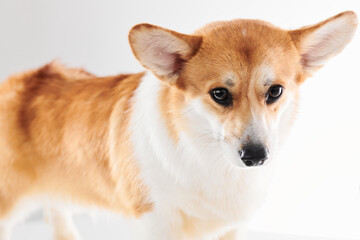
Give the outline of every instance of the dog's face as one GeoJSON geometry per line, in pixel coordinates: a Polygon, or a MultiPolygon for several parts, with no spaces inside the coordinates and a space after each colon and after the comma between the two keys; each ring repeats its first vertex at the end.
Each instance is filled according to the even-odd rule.
{"type": "Polygon", "coordinates": [[[238,20],[212,23],[199,30],[193,35],[185,35],[147,24],[136,25],[131,31],[129,37],[132,48],[135,55],[145,67],[149,68],[159,78],[182,91],[186,103],[182,111],[193,110],[190,122],[190,131],[206,134],[221,142],[222,149],[230,161],[240,166],[260,166],[270,157],[283,133],[287,131],[294,114],[298,93],[298,87],[306,78],[323,65],[325,61],[342,50],[351,39],[357,24],[356,15],[352,12],[345,12],[315,25],[292,31],[281,30],[265,22],[253,20],[238,20]]]}
{"type": "MultiPolygon", "coordinates": [[[[224,139],[238,155],[233,162],[242,165],[251,166],[262,165],[270,155],[278,134],[281,120],[285,113],[290,110],[293,114],[293,103],[297,97],[297,91],[301,69],[299,55],[289,35],[285,32],[258,21],[250,21],[239,20],[235,21],[215,23],[196,32],[202,35],[202,44],[196,55],[183,67],[183,74],[179,81],[196,102],[194,109],[205,112],[201,116],[207,116],[207,120],[218,123],[209,125],[214,133],[214,137],[224,139]],[[239,162],[239,157],[243,160],[239,162]]],[[[201,126],[207,126],[204,122],[201,126]]]]}

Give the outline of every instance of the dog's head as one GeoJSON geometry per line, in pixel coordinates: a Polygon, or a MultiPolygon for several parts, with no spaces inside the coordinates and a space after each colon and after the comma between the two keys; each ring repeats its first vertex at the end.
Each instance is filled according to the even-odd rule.
{"type": "Polygon", "coordinates": [[[330,58],[340,52],[351,39],[357,26],[357,15],[352,12],[344,12],[317,24],[290,31],[280,29],[266,22],[255,20],[238,20],[212,23],[196,31],[194,35],[186,35],[148,24],[139,24],[130,31],[129,40],[134,54],[143,65],[150,70],[160,79],[177,89],[184,95],[182,112],[192,110],[188,131],[206,135],[221,142],[223,150],[235,164],[242,166],[260,166],[271,156],[275,146],[293,119],[298,93],[298,88],[305,79],[322,66],[330,58]]]}

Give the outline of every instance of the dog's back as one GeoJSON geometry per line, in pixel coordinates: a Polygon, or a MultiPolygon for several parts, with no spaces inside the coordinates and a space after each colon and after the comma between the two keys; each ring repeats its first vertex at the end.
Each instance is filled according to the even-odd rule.
{"type": "Polygon", "coordinates": [[[108,208],[130,214],[137,214],[148,209],[149,205],[145,204],[142,192],[137,192],[136,181],[129,181],[125,173],[136,176],[137,168],[127,155],[127,151],[123,151],[123,161],[119,161],[115,164],[111,160],[111,146],[108,144],[112,136],[110,131],[121,131],[122,133],[116,141],[127,141],[127,132],[126,128],[129,114],[131,110],[129,101],[140,81],[142,74],[130,75],[121,75],[103,78],[98,78],[79,69],[67,69],[56,63],[52,63],[33,71],[11,77],[1,85],[0,92],[0,207],[0,216],[4,217],[11,212],[18,202],[23,200],[23,196],[34,196],[41,195],[45,192],[56,197],[62,196],[66,199],[70,196],[72,201],[108,208]],[[121,129],[112,129],[111,121],[116,122],[121,129]],[[120,113],[112,117],[114,111],[120,113]],[[119,174],[120,167],[123,173],[119,174]]]}

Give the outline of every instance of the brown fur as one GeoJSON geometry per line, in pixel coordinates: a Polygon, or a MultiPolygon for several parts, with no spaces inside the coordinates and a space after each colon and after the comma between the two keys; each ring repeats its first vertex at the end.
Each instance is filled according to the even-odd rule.
{"type": "Polygon", "coordinates": [[[183,126],[177,128],[176,123],[184,125],[185,120],[181,117],[184,113],[185,104],[181,104],[181,95],[185,95],[183,102],[200,96],[206,104],[208,110],[214,113],[227,128],[226,132],[234,133],[227,139],[237,138],[241,136],[251,117],[250,105],[255,112],[266,112],[267,118],[274,118],[280,105],[287,98],[283,97],[278,102],[269,106],[265,105],[265,94],[269,86],[259,85],[259,66],[270,67],[274,72],[275,76],[271,85],[279,84],[285,87],[285,95],[289,92],[293,93],[294,97],[298,98],[298,88],[310,74],[303,69],[307,67],[306,56],[302,55],[301,42],[308,34],[318,29],[328,22],[345,16],[353,21],[348,23],[356,26],[357,22],[356,14],[352,12],[343,12],[315,25],[301,28],[297,30],[289,31],[278,28],[269,23],[258,20],[246,20],[240,19],[231,21],[210,23],[194,33],[197,38],[189,38],[189,36],[175,35],[175,37],[187,41],[192,48],[191,54],[196,54],[189,59],[184,59],[182,68],[176,83],[181,92],[165,87],[160,95],[160,100],[169,131],[176,141],[175,129],[187,129],[183,126]],[[233,97],[233,107],[226,108],[214,102],[209,96],[209,91],[217,87],[223,87],[229,89],[233,97]],[[195,39],[199,42],[201,37],[201,46],[192,43],[195,39]],[[232,79],[225,78],[230,72],[232,79]],[[170,100],[163,100],[166,95],[170,100]],[[199,46],[195,51],[193,46],[199,46]]]}
{"type": "MultiPolygon", "coordinates": [[[[144,73],[99,78],[81,69],[68,69],[57,63],[51,63],[41,68],[11,77],[0,85],[0,219],[8,216],[18,202],[29,195],[37,195],[48,194],[88,206],[97,206],[137,217],[154,209],[149,190],[144,184],[130,138],[130,121],[133,111],[132,102],[134,94],[144,73]]],[[[265,22],[256,20],[237,20],[210,24],[199,30],[193,35],[186,35],[147,24],[136,25],[130,32],[129,41],[135,56],[160,79],[164,81],[158,94],[160,110],[170,136],[177,144],[180,132],[191,132],[191,123],[186,122],[186,104],[195,98],[201,98],[203,106],[219,120],[226,128],[225,140],[240,139],[252,118],[252,114],[265,117],[270,125],[289,93],[297,99],[298,86],[310,75],[305,69],[310,67],[302,46],[305,38],[312,32],[333,20],[345,16],[350,26],[344,30],[348,37],[344,41],[343,45],[336,48],[335,55],[347,44],[356,28],[356,14],[347,11],[316,25],[293,31],[285,31],[265,22]],[[230,107],[225,107],[213,101],[208,92],[217,87],[228,88],[234,101],[230,107]],[[280,100],[270,105],[265,102],[266,94],[270,86],[278,84],[284,86],[285,90],[280,100]],[[268,66],[274,76],[265,80],[263,74],[268,66]]],[[[218,223],[206,223],[179,210],[183,221],[184,234],[193,235],[197,232],[196,226],[203,229],[220,228],[218,223]]],[[[222,239],[233,239],[235,235],[230,233],[222,239]]]]}
{"type": "Polygon", "coordinates": [[[70,70],[53,63],[34,71],[12,77],[2,84],[0,90],[0,126],[1,130],[0,195],[0,217],[4,217],[21,198],[28,194],[40,194],[44,192],[49,192],[54,195],[58,195],[82,204],[102,207],[132,215],[138,216],[151,209],[151,203],[147,201],[146,189],[138,178],[139,169],[131,155],[131,146],[128,140],[129,132],[127,128],[131,110],[131,98],[138,85],[143,73],[132,75],[121,75],[103,78],[97,78],[80,70],[70,70]],[[121,156],[112,152],[109,141],[116,143],[126,143],[121,145],[121,156]],[[111,131],[118,133],[118,135],[110,135],[111,131]]]}
{"type": "Polygon", "coordinates": [[[261,65],[270,66],[275,72],[275,80],[272,84],[281,84],[289,91],[293,92],[297,87],[297,82],[291,80],[303,78],[300,57],[293,41],[287,31],[275,27],[266,22],[255,20],[236,20],[228,22],[219,22],[210,24],[194,33],[202,37],[202,44],[194,57],[184,63],[177,85],[180,90],[176,90],[166,85],[160,96],[160,103],[170,132],[176,141],[176,130],[185,129],[185,126],[179,127],[180,124],[184,125],[183,113],[185,104],[184,94],[190,99],[201,96],[209,110],[219,116],[221,122],[228,127],[228,132],[234,132],[233,129],[238,129],[234,136],[225,136],[231,138],[237,138],[241,135],[251,116],[250,105],[255,106],[249,103],[254,99],[258,102],[256,111],[267,111],[269,117],[276,114],[277,108],[281,101],[269,107],[265,104],[264,95],[268,86],[258,85],[252,86],[253,82],[258,80],[256,76],[256,68],[261,65]],[[227,87],[233,95],[234,103],[232,107],[226,108],[214,102],[209,96],[209,91],[217,87],[227,87]],[[229,73],[233,74],[233,80],[225,77],[229,73]],[[231,87],[227,86],[229,80],[231,80],[231,87]],[[255,79],[252,83],[251,79],[255,79]]]}

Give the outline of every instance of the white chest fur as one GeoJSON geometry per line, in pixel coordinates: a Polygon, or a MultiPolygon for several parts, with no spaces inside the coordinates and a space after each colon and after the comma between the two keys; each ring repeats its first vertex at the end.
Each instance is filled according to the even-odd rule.
{"type": "MultiPolygon", "coordinates": [[[[161,82],[149,72],[143,79],[136,93],[134,100],[134,111],[131,122],[132,140],[135,147],[135,156],[139,163],[144,181],[150,191],[150,198],[154,204],[154,210],[140,219],[141,229],[137,234],[146,234],[154,239],[181,239],[188,238],[201,239],[218,235],[223,231],[233,227],[247,219],[263,200],[266,194],[266,190],[273,169],[271,164],[263,167],[250,169],[239,168],[228,161],[224,152],[219,149],[220,142],[211,138],[199,136],[192,139],[185,134],[181,133],[179,143],[175,144],[168,134],[164,121],[161,116],[158,104],[158,92],[161,82]]],[[[186,111],[190,119],[195,119],[193,124],[204,124],[196,121],[196,116],[190,111],[186,111]]]]}

